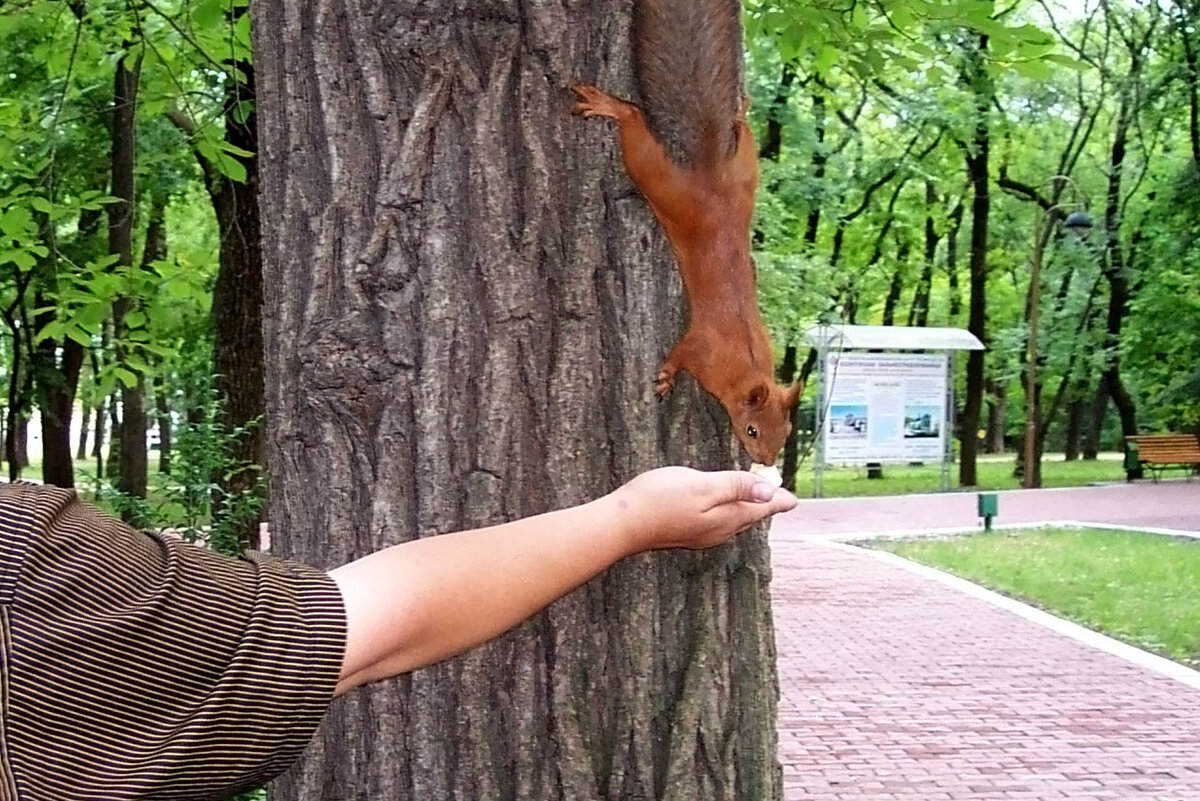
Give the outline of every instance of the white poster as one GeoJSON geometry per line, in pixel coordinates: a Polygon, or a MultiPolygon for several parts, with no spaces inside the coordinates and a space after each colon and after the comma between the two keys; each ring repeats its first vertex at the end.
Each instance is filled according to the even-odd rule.
{"type": "Polygon", "coordinates": [[[861,464],[869,462],[942,462],[945,456],[947,354],[908,354],[830,353],[824,378],[826,419],[826,462],[838,464],[861,464]]]}

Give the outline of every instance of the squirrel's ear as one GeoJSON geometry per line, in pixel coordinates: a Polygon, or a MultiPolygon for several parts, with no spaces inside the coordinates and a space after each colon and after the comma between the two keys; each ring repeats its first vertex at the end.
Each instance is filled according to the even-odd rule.
{"type": "Polygon", "coordinates": [[[785,409],[792,410],[796,407],[804,388],[804,382],[797,382],[790,387],[785,397],[785,409]]]}
{"type": "Polygon", "coordinates": [[[744,401],[744,406],[749,409],[759,409],[764,405],[767,399],[769,390],[765,384],[759,384],[750,390],[744,401]]]}

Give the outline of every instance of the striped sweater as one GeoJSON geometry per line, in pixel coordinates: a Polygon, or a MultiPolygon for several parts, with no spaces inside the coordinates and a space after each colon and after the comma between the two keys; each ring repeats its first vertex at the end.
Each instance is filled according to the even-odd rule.
{"type": "Polygon", "coordinates": [[[180,541],[139,533],[77,499],[75,492],[25,484],[0,486],[0,801],[102,801],[219,798],[255,786],[284,770],[299,754],[320,721],[335,688],[345,644],[345,620],[340,595],[328,575],[302,565],[257,555],[232,560],[180,541]]]}

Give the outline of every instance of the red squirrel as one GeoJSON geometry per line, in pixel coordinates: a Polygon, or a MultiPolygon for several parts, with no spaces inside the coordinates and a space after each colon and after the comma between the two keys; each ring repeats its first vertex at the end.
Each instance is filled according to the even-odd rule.
{"type": "MultiPolygon", "coordinates": [[[[771,466],[792,429],[791,417],[803,385],[782,386],[774,381],[774,353],[757,304],[754,267],[750,253],[750,228],[758,177],[755,142],[746,118],[748,103],[737,85],[737,105],[723,113],[705,109],[707,117],[695,124],[691,143],[685,143],[687,166],[678,164],[648,126],[641,108],[585,84],[570,87],[582,98],[573,111],[584,117],[608,117],[617,121],[624,165],[664,229],[679,266],[689,307],[689,329],[663,361],[655,382],[655,392],[660,401],[672,392],[677,371],[687,371],[724,406],[741,443],[754,461],[771,466]]],[[[691,70],[710,70],[722,83],[730,83],[733,71],[698,59],[687,66],[691,70]]],[[[691,48],[695,42],[677,32],[670,43],[656,42],[659,47],[691,48]]],[[[740,58],[740,50],[729,54],[728,40],[716,43],[714,58],[740,58]]],[[[740,14],[740,7],[721,4],[712,14],[740,14]]],[[[720,103],[713,97],[682,98],[700,106],[720,103]]],[[[704,80],[693,75],[675,84],[692,87],[704,80]]],[[[638,0],[643,7],[662,0],[638,0]]]]}

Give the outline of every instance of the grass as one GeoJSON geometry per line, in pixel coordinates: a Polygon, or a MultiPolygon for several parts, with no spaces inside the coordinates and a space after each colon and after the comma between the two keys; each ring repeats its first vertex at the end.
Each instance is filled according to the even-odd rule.
{"type": "Polygon", "coordinates": [[[946,571],[1027,602],[1101,632],[1200,669],[1200,557],[1200,541],[1125,531],[1041,529],[984,533],[949,539],[875,542],[874,546],[946,571]]]}
{"type": "MultiPolygon", "coordinates": [[[[824,478],[824,497],[847,497],[935,492],[940,489],[941,466],[936,464],[916,466],[885,464],[883,479],[868,479],[866,467],[827,467],[824,478]]],[[[1123,481],[1125,477],[1119,454],[1103,454],[1099,460],[1066,462],[1057,454],[1047,454],[1042,466],[1043,487],[1083,486],[1099,482],[1123,481]]],[[[1018,489],[1021,483],[1012,475],[1015,456],[1009,455],[981,456],[977,464],[978,490],[1018,489]]],[[[797,473],[797,496],[813,497],[812,463],[806,461],[797,473]]],[[[950,465],[951,487],[958,488],[958,465],[950,465]]]]}

